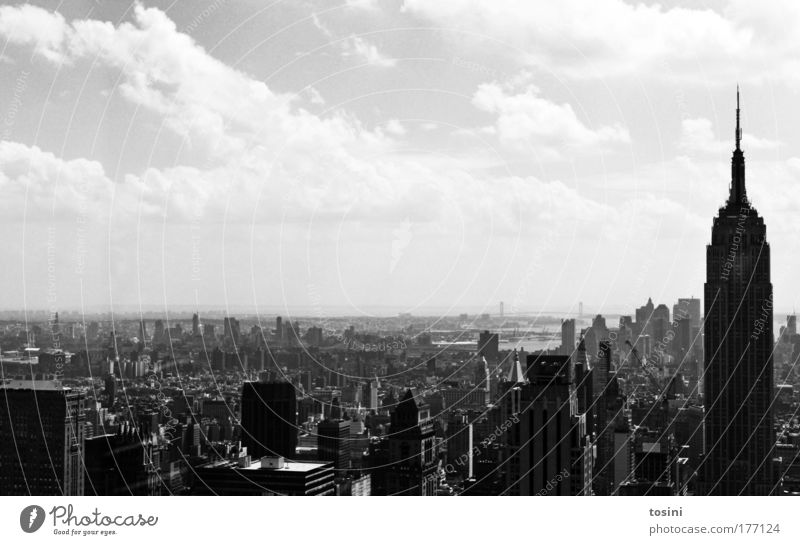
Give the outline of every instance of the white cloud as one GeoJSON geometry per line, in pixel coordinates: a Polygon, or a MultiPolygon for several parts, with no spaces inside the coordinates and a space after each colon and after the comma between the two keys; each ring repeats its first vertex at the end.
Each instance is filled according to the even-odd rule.
{"type": "Polygon", "coordinates": [[[54,62],[62,62],[68,58],[62,48],[68,28],[63,17],[58,13],[52,13],[40,8],[26,4],[18,7],[6,6],[0,6],[0,35],[4,36],[10,43],[21,45],[32,45],[37,53],[54,62]]]}
{"type": "Polygon", "coordinates": [[[402,135],[406,134],[407,130],[399,120],[395,119],[390,119],[385,125],[385,129],[389,134],[398,135],[402,135]]]}
{"type": "Polygon", "coordinates": [[[467,44],[484,47],[488,43],[504,49],[507,55],[521,63],[541,67],[575,79],[602,78],[631,75],[679,79],[684,78],[707,83],[723,79],[729,81],[763,81],[767,78],[782,78],[796,83],[799,71],[796,52],[800,46],[800,34],[790,31],[800,23],[800,6],[795,2],[784,0],[757,4],[743,0],[730,1],[720,12],[704,7],[665,7],[659,4],[634,3],[621,0],[564,0],[556,3],[543,0],[497,0],[490,2],[475,2],[468,0],[404,0],[403,10],[448,28],[468,31],[452,33],[462,48],[467,44]]]}
{"type": "MultiPolygon", "coordinates": [[[[379,67],[391,67],[396,65],[396,60],[387,57],[382,54],[376,46],[363,37],[352,34],[344,38],[336,38],[336,34],[325,24],[324,24],[316,13],[312,13],[311,18],[314,25],[325,37],[338,44],[342,51],[343,57],[355,59],[359,62],[379,67]]],[[[361,9],[372,9],[368,2],[358,2],[351,6],[361,9]]]]}
{"type": "Polygon", "coordinates": [[[505,143],[513,148],[524,151],[539,148],[539,152],[556,155],[577,147],[602,146],[609,144],[630,143],[630,137],[627,129],[618,124],[591,129],[582,122],[568,103],[558,104],[541,97],[536,87],[528,86],[523,92],[509,92],[507,88],[497,83],[486,83],[480,85],[472,100],[473,105],[481,110],[497,115],[497,119],[490,132],[494,133],[505,143]]]}
{"type": "Polygon", "coordinates": [[[379,8],[379,0],[346,0],[346,5],[351,8],[365,10],[375,10],[379,8]]]}
{"type": "Polygon", "coordinates": [[[3,221],[20,221],[27,208],[27,220],[32,221],[58,219],[75,216],[83,206],[90,206],[96,216],[103,213],[102,199],[110,194],[112,184],[105,174],[101,164],[84,159],[64,160],[35,146],[30,147],[14,142],[0,141],[0,191],[4,196],[0,205],[3,221]]]}
{"type": "MultiPolygon", "coordinates": [[[[715,154],[721,154],[732,150],[735,143],[735,135],[731,134],[729,138],[718,139],[714,133],[712,122],[706,118],[691,118],[682,120],[680,138],[678,144],[679,149],[686,153],[692,154],[696,153],[715,154]]],[[[765,150],[779,148],[783,143],[767,139],[760,138],[745,132],[742,139],[742,149],[765,150]]]]}
{"type": "MultiPolygon", "coordinates": [[[[161,116],[164,126],[189,140],[194,148],[206,151],[205,158],[216,167],[208,171],[187,165],[159,171],[155,169],[128,176],[128,184],[144,184],[142,191],[171,191],[174,197],[182,191],[192,210],[206,206],[197,197],[204,194],[212,204],[226,201],[226,192],[239,196],[247,206],[260,200],[275,214],[284,202],[297,207],[293,214],[316,207],[319,198],[327,201],[326,213],[343,212],[339,204],[351,210],[356,203],[364,207],[364,213],[371,215],[402,207],[405,202],[386,176],[413,177],[396,171],[415,169],[387,158],[394,146],[390,134],[400,135],[402,131],[369,130],[350,114],[336,110],[323,118],[298,107],[298,96],[276,93],[262,83],[208,55],[192,38],[177,31],[174,23],[160,10],[135,6],[134,22],[117,25],[93,20],[78,20],[68,23],[60,16],[38,8],[4,8],[0,29],[16,29],[5,37],[32,46],[36,53],[53,62],[71,62],[85,58],[120,71],[122,80],[118,90],[127,100],[161,116]],[[43,33],[23,22],[27,17],[53,33],[43,33]],[[362,157],[385,157],[376,165],[362,157]]],[[[279,221],[280,216],[258,214],[257,221],[279,221]]],[[[311,92],[312,103],[321,98],[311,92]]]]}
{"type": "Polygon", "coordinates": [[[344,55],[347,57],[352,57],[373,66],[386,67],[396,66],[396,60],[387,57],[380,52],[376,46],[362,37],[353,35],[347,38],[343,43],[344,55]]]}

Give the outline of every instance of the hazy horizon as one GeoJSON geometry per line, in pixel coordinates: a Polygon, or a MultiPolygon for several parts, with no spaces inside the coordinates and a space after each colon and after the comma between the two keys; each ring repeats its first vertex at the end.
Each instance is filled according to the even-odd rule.
{"type": "Polygon", "coordinates": [[[794,104],[799,80],[792,53],[800,38],[787,30],[800,20],[798,4],[755,6],[739,0],[695,7],[679,2],[631,5],[620,0],[538,5],[535,10],[519,9],[518,0],[501,0],[496,9],[455,0],[424,2],[419,0],[280,3],[268,6],[244,2],[196,5],[149,0],[138,3],[88,2],[17,4],[0,7],[0,70],[6,84],[0,92],[0,186],[3,190],[0,238],[4,249],[0,306],[7,308],[198,308],[343,309],[356,315],[374,312],[495,313],[502,299],[507,312],[575,311],[631,313],[650,297],[671,306],[679,297],[702,296],[711,222],[728,194],[737,82],[740,87],[749,196],[768,226],[776,307],[791,308],[799,302],[794,286],[800,255],[796,250],[800,129],[794,104]]]}

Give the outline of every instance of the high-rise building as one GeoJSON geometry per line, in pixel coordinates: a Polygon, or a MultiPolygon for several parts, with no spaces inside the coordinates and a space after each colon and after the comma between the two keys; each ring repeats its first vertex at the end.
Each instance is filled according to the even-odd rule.
{"type": "Polygon", "coordinates": [[[704,371],[705,413],[705,453],[700,494],[715,495],[769,495],[774,493],[776,481],[773,471],[772,457],[775,441],[771,408],[773,384],[773,328],[772,285],[770,279],[770,247],[766,239],[766,225],[748,199],[745,184],[745,162],[741,145],[740,114],[737,89],[737,105],[736,144],[732,160],[732,178],[729,197],[713,222],[711,242],[707,247],[707,275],[704,294],[705,316],[705,367],[704,371]]]}
{"type": "Polygon", "coordinates": [[[147,331],[146,324],[145,320],[141,319],[139,323],[139,340],[144,343],[148,342],[147,341],[147,331]]]}
{"type": "Polygon", "coordinates": [[[161,453],[143,429],[126,428],[115,434],[98,435],[86,441],[84,469],[86,478],[85,491],[86,495],[108,496],[113,495],[153,496],[161,494],[163,481],[160,475],[161,453]]]}
{"type": "Polygon", "coordinates": [[[154,327],[154,339],[160,339],[164,336],[165,332],[165,328],[164,324],[162,320],[156,320],[154,327]]]}
{"type": "Polygon", "coordinates": [[[0,435],[3,439],[0,443],[0,493],[7,495],[84,495],[84,474],[81,464],[84,448],[84,394],[64,387],[57,381],[28,381],[12,381],[0,387],[0,435]]]}
{"type": "Polygon", "coordinates": [[[690,318],[691,328],[699,328],[701,319],[701,303],[700,299],[694,298],[679,298],[677,303],[673,307],[673,319],[677,320],[686,317],[690,318]]]}
{"type": "Polygon", "coordinates": [[[116,377],[112,374],[107,374],[104,380],[104,387],[103,408],[109,408],[113,407],[116,397],[116,377]]]}
{"type": "Polygon", "coordinates": [[[242,445],[247,447],[249,453],[255,460],[264,456],[281,456],[293,458],[298,441],[296,392],[294,386],[287,382],[244,382],[241,401],[241,431],[242,445]]]}
{"type": "Polygon", "coordinates": [[[643,306],[636,309],[635,314],[636,323],[642,336],[652,336],[651,324],[651,320],[655,307],[650,297],[647,302],[644,306],[643,306]]]}
{"type": "Polygon", "coordinates": [[[788,335],[796,335],[797,333],[796,319],[796,315],[787,315],[787,322],[786,331],[788,335]]]}
{"type": "Polygon", "coordinates": [[[533,354],[527,357],[527,379],[514,376],[515,384],[502,398],[504,405],[503,414],[507,431],[505,435],[505,495],[541,495],[566,496],[572,494],[573,450],[572,434],[573,428],[573,416],[577,415],[577,397],[572,393],[571,374],[571,361],[569,356],[552,356],[533,354]]]}
{"type": "Polygon", "coordinates": [[[448,472],[457,472],[467,479],[473,476],[473,426],[470,422],[469,414],[465,411],[457,410],[448,413],[446,423],[446,459],[448,466],[448,472]]]}
{"type": "Polygon", "coordinates": [[[493,393],[490,368],[488,363],[485,357],[481,357],[477,365],[475,371],[475,390],[482,392],[484,399],[482,404],[487,405],[492,401],[493,393]]]}
{"type": "Polygon", "coordinates": [[[240,323],[236,318],[232,317],[225,317],[223,320],[223,333],[225,338],[231,341],[235,344],[239,344],[240,332],[240,323]]]}
{"type": "Polygon", "coordinates": [[[597,450],[592,487],[596,495],[616,495],[618,487],[627,476],[625,468],[629,468],[631,452],[629,447],[630,419],[625,409],[625,401],[619,390],[618,378],[611,374],[611,343],[607,340],[600,343],[600,359],[597,367],[593,369],[595,405],[596,410],[595,429],[597,450]]]}
{"type": "Polygon", "coordinates": [[[575,348],[576,330],[575,319],[566,319],[561,321],[561,346],[560,351],[561,355],[571,355],[575,348]]]}
{"type": "Polygon", "coordinates": [[[199,466],[194,469],[196,475],[191,495],[239,495],[326,496],[335,494],[333,463],[307,461],[289,461],[281,457],[266,456],[260,459],[253,459],[248,455],[236,460],[219,460],[199,466]]]}
{"type": "Polygon", "coordinates": [[[365,401],[367,404],[367,409],[371,411],[378,409],[378,398],[379,382],[376,376],[374,381],[368,382],[366,386],[365,401]]]}
{"type": "Polygon", "coordinates": [[[350,450],[351,450],[350,431],[350,421],[338,419],[328,419],[321,422],[317,427],[317,434],[318,456],[320,460],[334,463],[334,469],[338,471],[343,471],[349,469],[351,465],[350,450]]]}
{"type": "Polygon", "coordinates": [[[196,337],[200,335],[200,324],[199,315],[196,313],[194,313],[192,319],[192,334],[196,337]]]}
{"type": "Polygon", "coordinates": [[[654,343],[667,343],[667,333],[670,329],[670,312],[668,307],[664,304],[659,304],[654,310],[651,320],[652,328],[652,335],[654,343]]]}
{"type": "Polygon", "coordinates": [[[497,363],[499,356],[499,334],[490,332],[487,330],[480,333],[477,350],[478,350],[479,355],[485,358],[490,362],[497,363]]]}
{"type": "Polygon", "coordinates": [[[438,464],[435,445],[435,433],[428,406],[415,398],[411,390],[408,390],[391,415],[390,430],[388,441],[388,458],[389,464],[386,468],[386,494],[393,495],[430,496],[436,495],[437,485],[437,468],[438,464]]]}

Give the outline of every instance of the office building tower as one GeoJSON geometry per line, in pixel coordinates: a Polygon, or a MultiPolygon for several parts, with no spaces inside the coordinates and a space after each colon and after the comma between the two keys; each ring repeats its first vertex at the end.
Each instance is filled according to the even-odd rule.
{"type": "Polygon", "coordinates": [[[223,321],[223,335],[226,340],[231,341],[235,344],[238,344],[240,339],[240,326],[239,322],[236,318],[230,317],[225,317],[223,321]]]}
{"type": "Polygon", "coordinates": [[[155,496],[161,495],[163,482],[160,475],[161,465],[161,452],[152,438],[142,429],[126,427],[115,434],[98,435],[85,441],[85,451],[86,455],[84,465],[86,479],[85,486],[86,495],[108,496],[113,495],[155,496]]]}
{"type": "Polygon", "coordinates": [[[611,368],[612,351],[610,342],[606,340],[600,343],[600,358],[597,366],[593,371],[593,387],[595,399],[595,432],[597,457],[595,461],[592,487],[595,495],[610,495],[615,494],[618,486],[626,476],[620,474],[620,467],[624,467],[624,459],[630,455],[630,450],[620,451],[620,445],[627,448],[626,437],[630,432],[630,419],[626,413],[624,397],[620,393],[616,375],[611,375],[611,368]]]}
{"type": "Polygon", "coordinates": [[[701,303],[700,299],[694,298],[679,298],[677,303],[673,307],[673,319],[675,320],[688,317],[692,328],[699,328],[701,324],[701,303]]]}
{"type": "Polygon", "coordinates": [[[474,431],[467,411],[448,412],[446,424],[446,459],[448,473],[459,473],[463,478],[468,479],[473,476],[473,460],[474,454],[473,447],[474,431]]]}
{"type": "Polygon", "coordinates": [[[140,342],[146,343],[148,339],[147,338],[147,332],[146,323],[144,320],[140,320],[139,325],[139,338],[140,342]]]}
{"type": "Polygon", "coordinates": [[[297,496],[329,496],[335,494],[334,473],[333,463],[317,462],[291,461],[279,456],[266,456],[259,459],[246,455],[234,460],[220,460],[195,467],[196,477],[191,491],[191,495],[297,496]]]}
{"type": "Polygon", "coordinates": [[[788,315],[787,318],[786,334],[790,336],[796,335],[797,333],[796,319],[796,315],[788,315]]]}
{"type": "Polygon", "coordinates": [[[705,314],[705,368],[704,372],[705,414],[705,454],[703,462],[703,480],[699,493],[713,495],[768,495],[775,492],[776,482],[773,472],[772,458],[775,441],[771,408],[773,385],[773,330],[772,285],[770,279],[770,247],[766,239],[766,225],[747,197],[745,183],[745,163],[741,143],[741,133],[737,89],[737,113],[736,144],[732,160],[732,177],[729,197],[713,222],[711,242],[707,247],[707,273],[704,296],[705,314]]]}
{"type": "Polygon", "coordinates": [[[26,381],[13,381],[0,386],[0,435],[3,439],[0,443],[0,493],[7,495],[84,495],[84,473],[81,465],[84,454],[84,394],[64,387],[57,381],[26,381]]]}
{"type": "Polygon", "coordinates": [[[487,330],[480,333],[477,349],[479,356],[486,358],[489,362],[496,363],[499,358],[499,334],[490,332],[487,330]]]}
{"type": "Polygon", "coordinates": [[[162,320],[156,320],[154,327],[154,340],[161,340],[165,333],[165,328],[164,324],[162,320]]]}
{"type": "Polygon", "coordinates": [[[333,462],[335,471],[345,471],[350,468],[351,464],[350,452],[351,448],[350,433],[350,421],[338,419],[326,419],[317,425],[317,447],[319,460],[327,462],[333,462]]]}
{"type": "Polygon", "coordinates": [[[194,313],[192,319],[192,333],[194,337],[200,336],[200,321],[198,313],[194,313]]]}
{"type": "Polygon", "coordinates": [[[116,397],[116,377],[112,374],[110,374],[105,376],[104,383],[104,387],[103,408],[109,408],[113,407],[116,397]]]}
{"type": "Polygon", "coordinates": [[[566,319],[561,321],[561,344],[560,351],[561,355],[571,355],[575,349],[576,331],[575,319],[566,319]]]}
{"type": "Polygon", "coordinates": [[[371,381],[366,384],[365,402],[367,403],[367,410],[373,411],[378,409],[378,398],[379,382],[377,376],[374,381],[371,381]]]}
{"type": "Polygon", "coordinates": [[[290,458],[294,457],[298,441],[296,392],[294,386],[287,382],[244,382],[241,401],[241,433],[242,445],[248,449],[248,453],[255,459],[265,456],[282,456],[290,458]]]}
{"type": "Polygon", "coordinates": [[[653,343],[667,343],[667,333],[670,329],[670,312],[668,307],[664,304],[659,304],[654,310],[651,320],[653,343]]]}
{"type": "Polygon", "coordinates": [[[387,495],[436,496],[437,484],[437,469],[438,463],[435,446],[435,434],[429,408],[426,403],[416,400],[411,390],[408,390],[391,415],[390,427],[387,446],[388,464],[385,477],[387,495]]]}
{"type": "Polygon", "coordinates": [[[577,414],[577,399],[571,391],[571,364],[569,356],[551,356],[532,354],[527,357],[527,381],[516,378],[517,384],[503,398],[506,430],[504,443],[505,477],[504,495],[541,495],[564,496],[572,494],[571,476],[573,471],[572,416],[577,414]]]}
{"type": "Polygon", "coordinates": [[[655,308],[651,298],[648,299],[647,303],[643,306],[636,309],[635,314],[636,323],[642,336],[652,336],[651,323],[650,324],[655,308]]]}

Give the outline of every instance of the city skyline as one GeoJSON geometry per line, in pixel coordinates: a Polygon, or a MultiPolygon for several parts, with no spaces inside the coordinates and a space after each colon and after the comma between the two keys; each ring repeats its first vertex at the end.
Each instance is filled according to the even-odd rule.
{"type": "MultiPolygon", "coordinates": [[[[744,0],[715,0],[706,7],[615,0],[549,2],[446,0],[345,0],[337,6],[318,0],[262,5],[252,0],[210,0],[204,7],[165,0],[63,3],[54,11],[42,0],[0,5],[0,72],[9,85],[0,86],[0,191],[0,240],[6,265],[0,273],[0,436],[12,439],[0,447],[0,495],[157,496],[800,496],[800,341],[795,308],[800,167],[800,111],[793,107],[799,39],[785,28],[800,21],[800,5],[781,1],[757,10],[744,0]]],[[[33,533],[39,505],[20,517],[21,530],[33,533]]],[[[764,534],[781,532],[776,524],[752,523],[764,534]]],[[[681,506],[648,511],[679,517],[681,506]]]]}
{"type": "MultiPolygon", "coordinates": [[[[402,2],[349,2],[333,7],[315,3],[259,9],[246,2],[213,2],[201,10],[183,3],[69,3],[52,12],[33,3],[4,5],[0,14],[4,115],[0,178],[5,186],[3,243],[10,266],[2,270],[3,308],[47,308],[52,296],[60,308],[208,306],[287,310],[329,308],[340,314],[490,310],[503,300],[508,312],[573,311],[581,301],[596,312],[621,313],[647,299],[670,300],[702,293],[702,248],[708,241],[708,221],[726,192],[730,89],[741,82],[753,196],[771,225],[776,306],[787,311],[799,303],[791,271],[800,266],[795,250],[794,183],[800,158],[791,152],[800,138],[790,103],[796,80],[788,51],[794,37],[773,31],[799,13],[795,5],[754,9],[740,1],[703,8],[645,5],[637,10],[619,0],[594,3],[590,16],[616,24],[643,45],[637,24],[656,28],[654,42],[633,54],[614,37],[583,25],[565,29],[548,4],[539,5],[539,20],[509,0],[496,12],[470,11],[455,0],[434,7],[409,0],[402,2]],[[691,53],[703,69],[687,66],[686,55],[691,53]],[[631,73],[639,77],[640,89],[630,86],[631,73]],[[542,36],[532,43],[525,27],[542,36]],[[701,24],[713,31],[693,32],[701,24]]],[[[563,8],[577,21],[589,16],[586,7],[571,2],[563,8]]]]}

